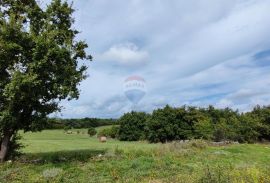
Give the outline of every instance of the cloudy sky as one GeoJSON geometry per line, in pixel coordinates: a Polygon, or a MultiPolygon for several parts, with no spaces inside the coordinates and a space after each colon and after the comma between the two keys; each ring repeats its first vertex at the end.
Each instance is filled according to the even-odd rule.
{"type": "Polygon", "coordinates": [[[82,82],[80,87],[81,93],[80,99],[76,101],[62,102],[63,109],[61,114],[54,114],[60,117],[68,118],[87,117],[118,117],[124,113],[134,109],[134,105],[128,100],[123,90],[123,84],[125,79],[130,76],[135,75],[143,77],[146,81],[147,91],[142,100],[136,105],[136,109],[149,112],[156,108],[162,107],[167,104],[174,106],[188,105],[199,106],[213,105],[220,108],[229,107],[243,111],[247,111],[257,104],[265,105],[270,104],[270,20],[270,0],[172,0],[168,1],[158,0],[74,0],[76,28],[82,31],[78,38],[86,41],[89,45],[88,53],[93,54],[94,60],[88,66],[89,78],[82,82]]]}

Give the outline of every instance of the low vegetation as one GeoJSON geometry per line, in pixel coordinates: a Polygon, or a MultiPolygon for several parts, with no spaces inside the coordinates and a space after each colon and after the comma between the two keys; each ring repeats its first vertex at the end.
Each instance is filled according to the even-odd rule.
{"type": "Polygon", "coordinates": [[[95,128],[91,127],[90,129],[89,127],[87,132],[89,136],[93,136],[97,134],[97,132],[95,128]]]}
{"type": "Polygon", "coordinates": [[[251,183],[259,182],[266,183],[270,181],[269,169],[270,153],[270,145],[266,144],[240,144],[214,143],[202,140],[197,140],[175,141],[163,144],[159,143],[151,144],[142,141],[132,142],[121,141],[110,139],[105,143],[100,143],[96,137],[90,137],[87,133],[87,129],[79,129],[80,133],[77,133],[77,129],[72,129],[72,134],[68,134],[61,130],[45,130],[42,132],[22,134],[24,147],[23,150],[24,155],[14,161],[8,161],[0,165],[0,182],[25,182],[29,183],[34,182],[80,182],[84,183],[99,182],[130,182],[155,183],[172,182],[195,183],[235,183],[244,182],[251,183]]]}
{"type": "Polygon", "coordinates": [[[119,126],[112,125],[112,126],[106,128],[100,129],[97,135],[99,137],[103,136],[111,138],[118,138],[119,136],[119,126]]]}

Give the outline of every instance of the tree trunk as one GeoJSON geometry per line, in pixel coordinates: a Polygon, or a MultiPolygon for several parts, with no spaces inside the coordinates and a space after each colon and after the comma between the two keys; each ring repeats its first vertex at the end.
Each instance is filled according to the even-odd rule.
{"type": "Polygon", "coordinates": [[[10,141],[11,135],[9,134],[4,134],[3,139],[2,137],[1,142],[0,157],[0,161],[1,163],[5,161],[8,151],[8,146],[10,141]]]}

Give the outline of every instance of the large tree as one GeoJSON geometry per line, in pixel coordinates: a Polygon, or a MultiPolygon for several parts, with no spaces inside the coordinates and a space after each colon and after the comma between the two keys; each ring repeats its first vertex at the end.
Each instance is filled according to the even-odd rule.
{"type": "Polygon", "coordinates": [[[73,26],[74,20],[72,17],[73,10],[71,5],[60,0],[52,0],[50,4],[43,8],[34,0],[0,0],[0,145],[0,161],[4,161],[9,151],[9,147],[18,130],[31,131],[41,130],[48,114],[60,110],[59,101],[66,99],[78,98],[79,95],[78,84],[86,77],[85,72],[87,68],[84,64],[77,63],[82,59],[91,60],[91,56],[86,54],[85,50],[88,46],[85,42],[75,39],[78,32],[73,26]]]}

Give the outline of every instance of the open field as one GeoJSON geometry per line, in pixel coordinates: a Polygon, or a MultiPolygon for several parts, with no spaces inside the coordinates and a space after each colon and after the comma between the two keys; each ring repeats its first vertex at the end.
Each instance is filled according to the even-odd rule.
{"type": "MultiPolygon", "coordinates": [[[[122,149],[130,150],[133,149],[150,149],[157,146],[156,144],[150,144],[143,142],[126,142],[110,139],[105,143],[100,143],[96,137],[89,137],[87,133],[87,129],[73,129],[71,134],[67,134],[62,130],[45,130],[41,132],[34,133],[28,132],[30,133],[23,134],[23,143],[25,146],[23,152],[28,153],[32,153],[53,152],[57,151],[88,150],[112,150],[118,147],[122,149]],[[81,132],[78,135],[77,131],[81,132]]],[[[97,132],[101,129],[108,128],[112,126],[107,126],[105,127],[101,127],[97,128],[97,132]]]]}
{"type": "Polygon", "coordinates": [[[263,144],[251,144],[233,145],[218,147],[208,146],[204,141],[194,141],[187,143],[149,144],[145,142],[122,142],[110,139],[105,143],[101,143],[95,138],[88,137],[85,130],[80,130],[79,135],[75,129],[73,134],[65,134],[63,130],[45,130],[44,132],[23,134],[25,147],[23,151],[25,155],[15,162],[7,162],[0,166],[0,182],[73,182],[150,182],[154,183],[169,182],[257,182],[270,182],[270,146],[263,144]]]}

